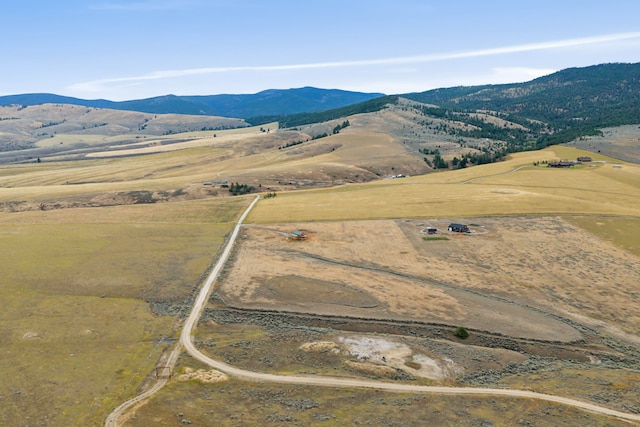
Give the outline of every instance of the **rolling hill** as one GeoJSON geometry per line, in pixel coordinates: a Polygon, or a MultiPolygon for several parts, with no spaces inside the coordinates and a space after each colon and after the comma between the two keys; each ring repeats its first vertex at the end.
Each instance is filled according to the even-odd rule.
{"type": "MultiPolygon", "coordinates": [[[[382,132],[403,144],[408,154],[424,162],[426,170],[460,168],[502,160],[509,153],[525,151],[602,135],[606,127],[640,124],[640,64],[602,64],[589,67],[568,69],[524,83],[445,88],[416,93],[387,96],[311,88],[265,91],[252,95],[228,95],[183,97],[169,96],[116,103],[102,100],[88,101],[52,95],[20,95],[1,97],[0,103],[12,103],[14,107],[0,107],[0,151],[49,146],[43,139],[58,143],[56,152],[63,148],[62,144],[94,143],[96,135],[128,135],[128,143],[151,136],[163,136],[196,131],[225,129],[250,125],[268,128],[267,123],[278,123],[278,127],[301,132],[299,139],[286,141],[285,146],[297,145],[335,134],[350,126],[349,132],[382,132]],[[222,116],[246,117],[233,123],[218,116],[202,115],[206,112],[217,112],[222,116]],[[165,114],[124,112],[119,109],[162,112],[165,114]],[[64,105],[55,101],[67,104],[90,103],[88,107],[64,105]],[[176,115],[176,111],[191,111],[190,115],[176,115]],[[49,104],[25,106],[43,101],[49,104]],[[74,135],[93,135],[88,138],[74,135]],[[67,110],[68,118],[61,110],[67,110]]],[[[44,154],[37,152],[29,156],[11,156],[12,161],[33,159],[44,154]]],[[[632,131],[629,150],[638,145],[632,131]]],[[[588,149],[597,151],[600,147],[592,146],[588,149]]]]}
{"type": "MultiPolygon", "coordinates": [[[[382,97],[338,109],[316,112],[248,118],[248,122],[255,124],[277,121],[284,127],[297,127],[330,120],[338,120],[357,114],[373,113],[390,107],[405,111],[413,110],[413,118],[403,123],[404,130],[396,132],[405,142],[429,157],[425,159],[436,168],[455,167],[492,162],[509,153],[541,148],[586,137],[601,136],[603,128],[640,123],[640,64],[603,64],[588,67],[568,69],[524,83],[445,88],[422,92],[382,97]],[[434,147],[424,143],[435,139],[442,143],[434,147]],[[438,160],[441,156],[454,163],[438,160]]],[[[388,129],[395,127],[390,121],[388,129]]]]}
{"type": "Polygon", "coordinates": [[[561,142],[567,142],[582,134],[593,134],[595,129],[604,127],[640,123],[640,63],[632,64],[616,63],[566,69],[525,83],[448,88],[401,95],[404,97],[418,102],[437,105],[448,110],[487,110],[496,111],[514,121],[539,121],[547,124],[550,131],[539,140],[539,147],[561,142]]]}

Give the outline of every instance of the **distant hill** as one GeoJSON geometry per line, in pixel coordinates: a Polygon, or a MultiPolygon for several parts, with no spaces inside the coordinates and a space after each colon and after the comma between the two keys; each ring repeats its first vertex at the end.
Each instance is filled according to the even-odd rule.
{"type": "Polygon", "coordinates": [[[123,101],[119,102],[106,100],[88,100],[51,94],[28,94],[0,96],[0,106],[11,105],[33,106],[47,103],[76,105],[97,108],[104,108],[134,111],[155,114],[178,114],[201,115],[241,118],[322,111],[341,107],[380,97],[382,93],[369,93],[355,92],[332,89],[321,89],[310,87],[280,90],[272,89],[253,94],[194,96],[183,96],[169,95],[138,100],[123,101]]]}
{"type": "Polygon", "coordinates": [[[544,122],[549,128],[549,135],[544,135],[540,142],[545,144],[569,141],[582,134],[591,134],[598,128],[640,123],[640,63],[632,64],[616,63],[566,69],[525,83],[447,88],[400,95],[405,98],[451,110],[488,110],[498,112],[502,115],[518,122],[523,120],[544,122]]]}
{"type": "Polygon", "coordinates": [[[115,134],[138,133],[140,137],[207,129],[212,130],[279,122],[279,128],[288,128],[306,135],[295,141],[296,145],[341,132],[374,131],[390,135],[434,169],[458,168],[500,160],[508,153],[542,148],[554,144],[570,142],[588,136],[603,135],[601,129],[615,126],[640,124],[640,64],[605,64],[581,68],[571,68],[524,83],[445,88],[418,93],[383,96],[379,94],[320,89],[308,87],[284,90],[269,90],[251,95],[178,96],[170,95],[142,100],[118,102],[103,100],[90,101],[48,94],[26,94],[0,97],[0,104],[14,104],[0,116],[0,133],[6,141],[5,150],[30,147],[37,141],[65,133],[115,134]],[[194,116],[188,124],[184,115],[166,122],[140,116],[130,124],[122,118],[96,112],[80,121],[61,116],[61,106],[55,104],[75,104],[88,108],[129,110],[154,114],[177,112],[194,116]],[[205,113],[214,116],[241,117],[240,123],[221,123],[219,117],[206,118],[205,113]],[[22,112],[21,107],[41,103],[50,103],[41,110],[32,105],[22,112]]]}
{"type": "Polygon", "coordinates": [[[422,92],[382,97],[336,109],[317,112],[246,118],[249,123],[256,124],[279,121],[283,128],[338,119],[354,114],[378,111],[389,104],[396,104],[399,99],[406,99],[419,103],[418,109],[425,118],[425,123],[438,119],[465,124],[466,128],[449,124],[447,132],[452,136],[494,139],[508,143],[507,152],[539,148],[553,144],[571,141],[580,136],[597,135],[600,128],[640,123],[640,63],[632,64],[615,63],[567,69],[523,83],[444,88],[422,92]],[[508,121],[508,126],[496,124],[496,120],[508,121]],[[487,113],[497,119],[488,120],[484,117],[487,113]]]}
{"type": "Polygon", "coordinates": [[[581,137],[602,135],[601,129],[616,126],[640,124],[640,64],[604,64],[582,68],[571,68],[524,83],[445,88],[416,93],[382,97],[331,110],[297,114],[247,118],[248,122],[254,125],[275,121],[280,122],[281,127],[302,127],[306,129],[322,129],[312,133],[316,137],[332,131],[312,124],[331,121],[334,127],[349,117],[348,122],[355,122],[350,116],[357,114],[395,112],[397,123],[387,120],[385,129],[377,129],[400,139],[410,149],[422,154],[426,163],[435,168],[465,167],[469,165],[487,163],[502,159],[508,153],[542,148],[551,145],[573,141],[581,137]]]}

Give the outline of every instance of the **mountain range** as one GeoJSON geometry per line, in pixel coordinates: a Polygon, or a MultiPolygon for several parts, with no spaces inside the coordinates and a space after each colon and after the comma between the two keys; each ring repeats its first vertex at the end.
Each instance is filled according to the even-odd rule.
{"type": "MultiPolygon", "coordinates": [[[[569,128],[587,129],[595,126],[640,123],[640,64],[614,63],[567,69],[523,83],[453,87],[436,89],[418,93],[399,94],[400,97],[450,110],[487,110],[499,112],[515,120],[536,120],[546,123],[557,131],[563,131],[569,128]]],[[[135,111],[156,114],[166,113],[231,117],[245,119],[254,124],[278,121],[291,126],[319,121],[382,108],[388,102],[394,102],[395,96],[386,97],[381,93],[367,93],[309,87],[293,89],[272,89],[253,94],[193,96],[169,95],[130,101],[88,100],[51,94],[27,94],[0,96],[0,106],[7,105],[33,106],[47,103],[79,105],[88,107],[135,111]]]]}
{"type": "MultiPolygon", "coordinates": [[[[296,128],[316,123],[331,122],[329,128],[311,132],[314,139],[330,133],[335,126],[342,125],[347,117],[377,112],[392,106],[398,111],[409,108],[415,114],[410,120],[421,129],[414,131],[410,144],[416,144],[416,150],[434,151],[420,146],[422,140],[416,136],[434,133],[458,141],[473,140],[476,147],[487,155],[488,159],[474,159],[474,163],[499,159],[506,153],[540,148],[554,144],[568,142],[582,136],[599,135],[602,128],[640,123],[640,64],[614,63],[567,69],[523,83],[443,88],[416,93],[389,95],[321,89],[310,87],[282,90],[268,90],[251,95],[167,96],[131,101],[84,100],[51,94],[25,94],[0,97],[0,106],[13,105],[0,119],[1,151],[31,147],[38,140],[60,134],[74,133],[115,135],[129,133],[144,135],[162,135],[199,130],[213,130],[278,122],[280,128],[296,128]],[[138,112],[136,117],[109,116],[108,111],[120,110],[124,113],[138,112]],[[494,141],[499,144],[488,150],[483,141],[494,141]],[[91,112],[76,110],[68,111],[70,107],[98,109],[91,112]],[[62,104],[68,104],[64,114],[60,110],[62,104]],[[167,117],[167,113],[180,114],[180,117],[167,117]],[[41,104],[58,105],[57,110],[41,104]],[[142,117],[142,113],[159,116],[142,117]]],[[[395,118],[379,131],[384,132],[397,125],[393,120],[405,121],[409,118],[395,118]]]]}
{"type": "Polygon", "coordinates": [[[45,93],[41,93],[0,96],[0,106],[13,105],[30,106],[44,104],[66,104],[97,108],[135,111],[154,114],[179,114],[220,116],[237,118],[322,111],[354,104],[371,99],[381,97],[383,93],[367,93],[330,89],[320,89],[311,87],[292,89],[272,89],[253,94],[229,94],[198,96],[184,96],[168,95],[144,99],[123,101],[118,102],[101,99],[89,100],[45,93]]]}
{"type": "Polygon", "coordinates": [[[352,114],[365,113],[380,110],[390,103],[397,103],[400,98],[420,103],[425,116],[454,119],[477,128],[476,136],[515,141],[519,149],[531,149],[569,141],[579,136],[597,134],[599,128],[640,123],[640,64],[615,63],[567,69],[523,83],[493,85],[463,86],[381,97],[336,109],[318,112],[279,115],[248,118],[249,123],[259,124],[277,121],[284,127],[289,127],[335,119],[352,114]],[[530,132],[500,129],[485,121],[479,121],[474,114],[488,111],[504,119],[527,128],[530,132]],[[536,145],[523,143],[536,140],[536,145]]]}

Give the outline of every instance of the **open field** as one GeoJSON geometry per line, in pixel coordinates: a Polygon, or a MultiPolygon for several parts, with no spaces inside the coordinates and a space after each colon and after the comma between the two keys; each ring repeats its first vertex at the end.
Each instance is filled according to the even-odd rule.
{"type": "Polygon", "coordinates": [[[34,204],[45,203],[47,209],[81,206],[101,206],[126,202],[124,193],[135,191],[166,192],[155,199],[175,199],[174,192],[180,193],[178,199],[199,198],[226,193],[219,188],[203,187],[203,182],[224,181],[245,183],[267,191],[275,191],[371,180],[394,173],[394,165],[404,164],[405,171],[422,171],[420,161],[407,154],[399,144],[388,137],[378,134],[339,135],[306,143],[304,148],[294,146],[283,149],[277,149],[306,136],[296,132],[250,134],[243,139],[215,137],[213,145],[127,158],[86,160],[5,166],[0,172],[0,210],[21,210],[34,209],[34,204]],[[20,203],[33,203],[21,208],[20,203]]]}
{"type": "Polygon", "coordinates": [[[286,308],[295,311],[380,318],[395,318],[453,324],[475,324],[477,329],[498,332],[505,335],[552,340],[576,340],[579,336],[550,319],[546,319],[522,306],[512,306],[486,296],[500,297],[562,312],[577,312],[610,322],[631,332],[640,321],[636,308],[640,297],[635,287],[640,281],[640,261],[635,257],[557,218],[482,218],[479,235],[451,235],[449,241],[424,241],[420,232],[426,222],[442,230],[449,224],[447,219],[305,223],[246,228],[231,266],[219,288],[219,293],[228,304],[250,308],[286,308]],[[308,230],[309,238],[301,242],[288,240],[285,235],[296,229],[308,230]],[[606,283],[616,283],[615,289],[610,288],[606,283]],[[518,321],[505,321],[518,316],[518,321]]]}
{"type": "Polygon", "coordinates": [[[349,185],[331,189],[289,193],[259,204],[248,218],[248,222],[292,222],[361,219],[399,218],[464,217],[502,215],[593,214],[640,216],[640,166],[624,162],[619,169],[608,163],[598,163],[583,168],[559,169],[532,166],[532,162],[559,158],[554,149],[514,154],[505,162],[446,172],[358,185],[349,185]]]}
{"type": "Polygon", "coordinates": [[[267,129],[274,130],[278,129],[278,123],[272,123],[267,125],[225,130],[193,132],[174,134],[169,137],[158,137],[146,141],[107,147],[107,150],[101,151],[95,151],[85,155],[89,158],[96,158],[127,156],[175,151],[189,148],[213,146],[217,145],[226,144],[253,136],[257,135],[268,136],[263,130],[267,129]]]}
{"type": "MultiPolygon", "coordinates": [[[[305,129],[240,135],[235,131],[170,136],[147,148],[144,141],[131,141],[135,156],[4,166],[0,169],[0,244],[2,248],[0,298],[8,306],[0,316],[1,370],[13,373],[0,378],[0,424],[14,424],[85,425],[100,424],[107,412],[148,384],[154,366],[174,335],[180,316],[188,310],[190,296],[248,199],[228,197],[228,190],[202,182],[225,180],[250,184],[277,197],[261,200],[249,217],[232,258],[198,328],[196,340],[205,353],[249,369],[272,372],[318,374],[429,384],[511,386],[570,396],[627,411],[638,411],[638,344],[640,263],[637,246],[640,214],[640,166],[592,154],[595,163],[561,171],[532,164],[589,153],[568,146],[512,155],[507,161],[460,170],[399,179],[381,179],[396,174],[417,175],[426,171],[423,161],[395,136],[358,129],[364,125],[354,118],[353,125],[337,135],[310,141],[305,129]],[[474,224],[470,235],[442,233],[450,221],[474,224]],[[436,226],[445,240],[424,240],[426,226],[436,226]],[[463,342],[452,335],[456,325],[467,327],[472,335],[463,342]],[[286,234],[303,228],[309,236],[305,241],[288,240],[286,234]],[[171,146],[180,150],[150,153],[171,146]],[[294,192],[284,190],[326,187],[294,192]]],[[[138,410],[130,425],[181,423],[180,411],[196,423],[207,423],[211,415],[223,424],[252,423],[297,423],[402,422],[397,404],[417,419],[482,421],[561,420],[570,425],[607,425],[613,421],[558,407],[526,401],[385,394],[368,391],[342,391],[230,382],[211,385],[171,380],[169,388],[138,410]],[[319,405],[291,414],[292,408],[308,397],[319,405]],[[212,389],[224,396],[211,406],[212,389]]]]}
{"type": "Polygon", "coordinates": [[[347,377],[361,375],[388,380],[427,379],[460,385],[516,385],[538,391],[574,396],[626,410],[637,411],[638,389],[632,386],[637,380],[640,337],[636,336],[640,259],[557,217],[525,218],[475,218],[470,235],[448,234],[449,241],[424,241],[422,231],[427,225],[443,230],[450,221],[466,222],[460,219],[390,220],[257,225],[247,226],[198,331],[197,340],[205,354],[243,368],[263,372],[319,374],[347,377]],[[350,340],[375,342],[365,356],[345,344],[350,340]],[[472,336],[461,345],[452,334],[457,324],[466,326],[472,336]],[[307,232],[307,239],[299,242],[286,237],[295,229],[307,232]],[[306,345],[320,345],[316,351],[303,351],[306,345]],[[582,369],[590,375],[575,376],[582,369]]]}
{"type": "MultiPolygon", "coordinates": [[[[157,426],[173,426],[182,425],[186,419],[194,425],[219,425],[223,426],[252,425],[422,425],[426,423],[430,425],[554,425],[607,426],[628,425],[610,418],[593,415],[560,406],[520,399],[505,399],[390,393],[368,390],[356,390],[253,383],[249,386],[244,382],[231,380],[208,385],[201,384],[196,381],[174,382],[150,401],[142,406],[125,422],[125,426],[146,426],[150,421],[157,426]]],[[[186,358],[182,363],[188,366],[190,358],[186,358]]]]}
{"type": "Polygon", "coordinates": [[[567,221],[587,230],[593,234],[633,254],[640,258],[640,218],[626,217],[617,217],[595,216],[586,217],[582,216],[580,217],[568,217],[567,221]]]}
{"type": "Polygon", "coordinates": [[[4,374],[0,378],[0,425],[99,425],[113,407],[136,393],[174,337],[178,313],[168,316],[155,315],[150,308],[187,301],[245,202],[241,199],[222,199],[146,206],[137,205],[92,209],[72,209],[0,214],[0,243],[3,255],[0,259],[0,299],[4,302],[0,318],[1,369],[4,374]]]}

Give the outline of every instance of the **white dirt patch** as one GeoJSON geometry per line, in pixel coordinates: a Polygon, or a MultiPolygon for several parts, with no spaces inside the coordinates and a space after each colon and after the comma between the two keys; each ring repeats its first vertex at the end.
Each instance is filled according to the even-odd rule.
{"type": "Polygon", "coordinates": [[[463,368],[457,365],[450,358],[434,359],[422,354],[414,354],[411,361],[420,365],[420,369],[405,368],[406,371],[422,377],[441,380],[449,378],[453,378],[457,375],[463,373],[463,368]]]}
{"type": "Polygon", "coordinates": [[[28,332],[24,334],[22,338],[26,340],[30,340],[40,338],[39,334],[36,332],[28,332]]]}
{"type": "Polygon", "coordinates": [[[215,383],[224,381],[228,380],[228,376],[220,371],[214,370],[205,371],[204,369],[199,369],[195,371],[191,368],[185,368],[185,372],[181,375],[176,378],[180,381],[184,381],[195,380],[207,384],[215,383]]]}
{"type": "Polygon", "coordinates": [[[347,350],[352,355],[363,361],[370,361],[378,363],[382,363],[390,367],[402,370],[415,376],[436,380],[443,380],[448,378],[452,378],[464,371],[450,359],[446,358],[431,357],[423,354],[414,354],[413,350],[405,344],[384,339],[378,338],[356,336],[354,337],[339,337],[338,340],[347,350]],[[421,366],[418,368],[414,368],[406,365],[408,360],[421,366]]]}

